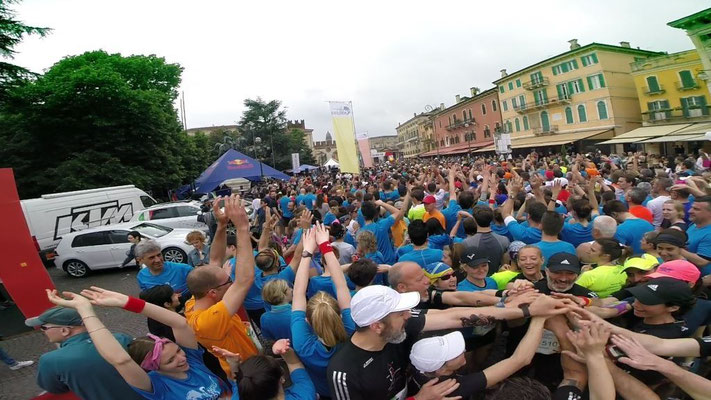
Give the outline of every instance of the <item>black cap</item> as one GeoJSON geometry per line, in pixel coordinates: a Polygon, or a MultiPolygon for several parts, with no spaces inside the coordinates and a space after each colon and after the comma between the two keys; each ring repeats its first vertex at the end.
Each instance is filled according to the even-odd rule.
{"type": "Polygon", "coordinates": [[[694,297],[690,287],[686,282],[672,278],[656,278],[645,283],[628,289],[641,304],[648,305],[670,304],[674,305],[689,305],[693,303],[694,297]]]}
{"type": "Polygon", "coordinates": [[[581,272],[581,268],[579,260],[577,256],[573,254],[564,252],[560,252],[553,255],[548,259],[547,266],[547,270],[555,272],[560,271],[569,271],[578,274],[581,272]]]}
{"type": "Polygon", "coordinates": [[[466,264],[473,267],[477,266],[483,263],[488,263],[490,260],[489,253],[482,248],[471,245],[464,247],[460,260],[460,263],[466,264]]]}

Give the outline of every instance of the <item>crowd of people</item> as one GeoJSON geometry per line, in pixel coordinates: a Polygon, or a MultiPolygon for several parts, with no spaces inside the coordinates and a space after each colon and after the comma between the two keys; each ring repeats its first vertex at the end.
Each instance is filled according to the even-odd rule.
{"type": "Polygon", "coordinates": [[[602,153],[542,155],[532,153],[506,159],[487,157],[387,162],[356,175],[321,169],[283,181],[264,182],[254,187],[251,216],[239,196],[215,198],[208,206],[209,238],[197,231],[185,239],[195,247],[187,264],[165,262],[158,243],[134,237],[131,253],[142,267],[136,278],[138,298],[92,286],[78,293],[46,293],[56,306],[27,321],[60,347],[40,358],[38,384],[51,393],[71,391],[83,399],[399,399],[632,399],[711,398],[709,372],[711,305],[707,295],[711,279],[711,175],[709,156],[669,158],[641,153],[605,157],[602,153]],[[149,335],[137,338],[107,330],[97,307],[115,307],[146,316],[149,335]]]}

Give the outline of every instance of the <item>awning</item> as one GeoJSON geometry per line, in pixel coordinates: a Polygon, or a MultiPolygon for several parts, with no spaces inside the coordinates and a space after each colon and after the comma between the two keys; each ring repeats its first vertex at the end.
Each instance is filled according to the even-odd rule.
{"type": "Polygon", "coordinates": [[[638,128],[607,141],[598,144],[614,144],[635,143],[657,137],[664,136],[688,127],[691,125],[689,124],[674,124],[670,125],[665,125],[642,127],[638,128]]]}
{"type": "Polygon", "coordinates": [[[476,150],[472,153],[481,153],[495,151],[495,147],[494,145],[490,145],[476,150]]]}
{"type": "Polygon", "coordinates": [[[711,122],[707,122],[705,123],[694,123],[687,127],[674,132],[673,131],[673,135],[692,135],[690,134],[700,135],[704,134],[709,131],[711,131],[711,122]]]}
{"type": "Polygon", "coordinates": [[[703,141],[708,140],[708,139],[705,134],[701,134],[703,135],[695,135],[688,137],[683,138],[681,139],[677,139],[680,141],[703,141]]]}
{"type": "Polygon", "coordinates": [[[555,146],[572,143],[580,140],[591,139],[608,139],[612,134],[612,129],[605,129],[602,130],[556,134],[521,138],[513,138],[512,143],[512,148],[517,149],[534,147],[555,146]],[[599,136],[604,136],[601,138],[597,137],[599,136]]]}
{"type": "Polygon", "coordinates": [[[653,138],[641,141],[638,143],[661,143],[681,141],[705,140],[704,135],[693,134],[689,135],[679,135],[675,132],[674,134],[668,135],[653,138]]]}
{"type": "Polygon", "coordinates": [[[418,157],[427,157],[441,155],[445,155],[464,154],[475,150],[483,147],[491,145],[494,141],[486,141],[488,142],[467,143],[467,142],[449,146],[429,151],[418,155],[418,157]]]}

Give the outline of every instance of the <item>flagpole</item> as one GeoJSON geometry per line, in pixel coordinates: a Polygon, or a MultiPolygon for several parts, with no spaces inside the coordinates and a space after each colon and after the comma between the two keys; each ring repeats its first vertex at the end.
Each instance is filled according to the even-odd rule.
{"type": "Polygon", "coordinates": [[[354,133],[354,138],[356,150],[360,155],[359,161],[359,165],[361,169],[364,168],[364,157],[358,144],[357,133],[355,123],[354,108],[352,102],[353,101],[349,101],[349,104],[351,108],[351,114],[354,133]]]}

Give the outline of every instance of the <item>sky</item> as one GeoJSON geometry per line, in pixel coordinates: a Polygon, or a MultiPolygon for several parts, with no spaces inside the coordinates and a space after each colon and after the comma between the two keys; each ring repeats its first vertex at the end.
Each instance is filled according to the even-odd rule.
{"type": "Polygon", "coordinates": [[[235,124],[243,112],[243,99],[260,97],[266,100],[280,99],[290,120],[305,120],[307,128],[314,129],[314,140],[322,140],[331,128],[328,101],[352,101],[357,132],[366,132],[371,136],[396,135],[396,127],[429,106],[453,105],[456,94],[468,95],[470,86],[489,90],[504,68],[512,72],[569,49],[568,40],[576,38],[582,46],[594,42],[614,44],[624,41],[646,50],[676,52],[694,48],[684,31],[668,27],[666,23],[709,7],[708,0],[629,0],[563,1],[554,0],[462,1],[289,1],[77,0],[26,0],[14,6],[19,19],[30,25],[51,27],[54,31],[46,38],[27,38],[19,47],[14,63],[41,73],[65,56],[101,49],[111,53],[157,55],[184,68],[180,90],[184,92],[188,128],[235,124]]]}

